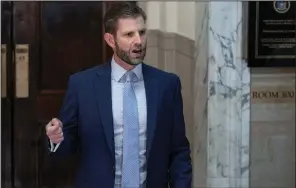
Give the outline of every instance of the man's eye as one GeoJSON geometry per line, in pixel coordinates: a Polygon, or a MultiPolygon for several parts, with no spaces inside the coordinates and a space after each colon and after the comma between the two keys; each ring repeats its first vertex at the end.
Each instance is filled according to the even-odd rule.
{"type": "Polygon", "coordinates": [[[139,32],[141,33],[140,34],[141,36],[145,34],[146,32],[147,31],[143,30],[139,32]]]}
{"type": "Polygon", "coordinates": [[[130,37],[133,36],[133,33],[130,32],[130,33],[125,34],[130,37]]]}

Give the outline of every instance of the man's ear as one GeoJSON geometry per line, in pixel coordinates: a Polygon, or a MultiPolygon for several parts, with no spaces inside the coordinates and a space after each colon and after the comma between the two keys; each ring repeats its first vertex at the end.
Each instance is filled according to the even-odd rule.
{"type": "Polygon", "coordinates": [[[109,33],[105,33],[104,36],[104,38],[107,44],[113,49],[115,48],[115,40],[113,35],[109,33]]]}

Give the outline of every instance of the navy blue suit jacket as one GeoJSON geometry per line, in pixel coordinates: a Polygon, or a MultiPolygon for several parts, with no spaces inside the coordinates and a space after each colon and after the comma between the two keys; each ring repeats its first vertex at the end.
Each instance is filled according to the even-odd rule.
{"type": "MultiPolygon", "coordinates": [[[[72,75],[69,79],[68,87],[59,117],[63,124],[64,139],[57,150],[51,155],[66,155],[77,152],[81,153],[77,171],[76,188],[113,188],[115,175],[115,157],[111,91],[111,64],[108,62],[104,64],[72,75]]],[[[174,74],[165,72],[157,69],[143,63],[143,74],[146,92],[147,104],[147,188],[162,188],[170,186],[172,188],[191,188],[192,176],[192,168],[189,143],[185,135],[185,126],[183,114],[183,109],[180,79],[174,74]]]]}

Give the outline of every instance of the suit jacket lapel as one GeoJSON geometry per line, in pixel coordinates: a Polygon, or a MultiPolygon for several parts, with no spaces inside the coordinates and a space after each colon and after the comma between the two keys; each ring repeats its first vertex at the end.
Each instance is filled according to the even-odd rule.
{"type": "Polygon", "coordinates": [[[146,95],[147,107],[147,158],[148,158],[151,148],[155,130],[157,117],[158,107],[158,84],[157,80],[153,77],[152,70],[151,68],[144,64],[143,65],[143,74],[145,86],[146,95]]]}
{"type": "Polygon", "coordinates": [[[114,137],[113,119],[112,112],[112,105],[111,84],[111,69],[110,62],[108,62],[97,70],[96,75],[93,82],[96,96],[96,99],[99,111],[107,142],[108,145],[111,152],[112,158],[113,156],[115,161],[114,137]]]}
{"type": "MultiPolygon", "coordinates": [[[[109,62],[97,69],[96,75],[93,82],[96,99],[106,138],[111,154],[115,161],[114,135],[114,132],[112,110],[112,104],[111,81],[111,66],[109,62]]],[[[147,158],[148,158],[151,148],[155,130],[158,110],[158,95],[159,89],[157,80],[153,76],[152,70],[148,65],[143,64],[143,74],[146,94],[147,110],[147,158]]]]}

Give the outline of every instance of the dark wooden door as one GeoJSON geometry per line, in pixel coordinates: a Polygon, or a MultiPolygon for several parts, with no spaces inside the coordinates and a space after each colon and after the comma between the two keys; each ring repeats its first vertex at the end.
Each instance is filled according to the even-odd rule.
{"type": "Polygon", "coordinates": [[[12,81],[12,36],[11,38],[12,32],[12,6],[11,2],[5,1],[6,2],[1,1],[1,127],[1,187],[11,187],[12,179],[12,151],[12,128],[13,130],[12,121],[13,100],[12,97],[12,81]]]}
{"type": "Polygon", "coordinates": [[[7,156],[3,158],[5,174],[2,176],[7,183],[6,187],[25,188],[58,188],[73,187],[74,177],[75,179],[76,156],[70,159],[60,159],[50,158],[44,143],[45,137],[45,125],[52,117],[57,117],[67,86],[67,82],[70,74],[104,63],[112,55],[110,49],[106,47],[103,37],[103,24],[102,20],[105,9],[106,3],[98,1],[84,2],[67,1],[61,2],[24,2],[10,2],[7,6],[7,12],[6,41],[2,39],[2,44],[6,43],[10,56],[7,69],[11,73],[6,77],[9,89],[8,97],[2,97],[6,108],[3,121],[5,121],[2,143],[7,142],[4,148],[7,156]]]}

